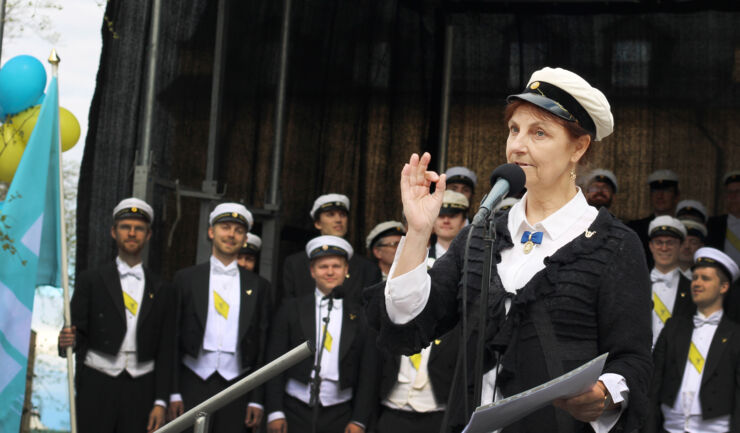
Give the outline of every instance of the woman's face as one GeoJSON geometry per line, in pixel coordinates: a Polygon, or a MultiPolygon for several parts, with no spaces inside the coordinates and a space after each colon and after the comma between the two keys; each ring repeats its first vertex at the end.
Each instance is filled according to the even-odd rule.
{"type": "Polygon", "coordinates": [[[551,188],[559,184],[566,186],[570,184],[570,170],[585,152],[590,142],[590,138],[586,135],[573,140],[565,128],[555,120],[538,113],[539,109],[529,105],[523,105],[516,109],[508,123],[509,132],[506,149],[507,161],[519,165],[524,170],[526,177],[526,186],[528,190],[535,190],[545,188],[551,188]]]}

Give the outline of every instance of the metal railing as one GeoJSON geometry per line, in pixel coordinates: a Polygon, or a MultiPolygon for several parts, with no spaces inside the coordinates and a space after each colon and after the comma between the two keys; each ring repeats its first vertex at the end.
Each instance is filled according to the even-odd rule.
{"type": "Polygon", "coordinates": [[[273,361],[186,412],[157,431],[159,433],[176,433],[181,432],[192,425],[194,426],[194,433],[206,433],[210,414],[230,403],[237,398],[274,377],[313,354],[315,349],[306,341],[273,361]]]}

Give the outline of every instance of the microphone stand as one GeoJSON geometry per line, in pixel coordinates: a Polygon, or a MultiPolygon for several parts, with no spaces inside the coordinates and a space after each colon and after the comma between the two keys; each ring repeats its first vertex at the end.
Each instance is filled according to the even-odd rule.
{"type": "Polygon", "coordinates": [[[475,382],[474,408],[480,407],[481,400],[483,369],[483,357],[486,327],[486,322],[490,284],[491,268],[493,264],[493,246],[496,239],[496,228],[495,219],[490,213],[483,223],[484,229],[484,258],[481,282],[481,288],[479,316],[478,340],[476,345],[475,372],[475,382]]]}
{"type": "Polygon", "coordinates": [[[324,351],[324,346],[328,332],[328,326],[330,319],[330,314],[333,307],[333,298],[330,294],[328,297],[328,309],[326,317],[321,319],[324,324],[324,328],[320,340],[320,344],[317,348],[317,354],[315,363],[313,368],[314,376],[311,382],[310,389],[310,397],[309,406],[313,408],[312,419],[312,433],[316,433],[320,404],[319,397],[321,381],[320,373],[322,356],[324,351]]]}

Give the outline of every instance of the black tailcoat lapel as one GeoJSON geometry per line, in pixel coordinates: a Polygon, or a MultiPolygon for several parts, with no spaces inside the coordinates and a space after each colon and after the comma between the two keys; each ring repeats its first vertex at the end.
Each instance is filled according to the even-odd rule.
{"type": "Polygon", "coordinates": [[[732,334],[732,331],[729,320],[723,315],[723,316],[713,337],[707,356],[702,377],[702,385],[704,385],[711,376],[719,364],[725,350],[728,345],[729,338],[732,334]]]}
{"type": "Polygon", "coordinates": [[[137,322],[137,324],[143,323],[148,314],[151,310],[156,296],[158,287],[156,287],[147,269],[144,269],[145,282],[144,291],[142,295],[141,305],[139,311],[137,322]]]}
{"type": "Polygon", "coordinates": [[[342,321],[339,358],[340,362],[348,354],[356,334],[359,320],[358,312],[355,309],[350,303],[351,302],[343,302],[342,315],[342,321]]]}
{"type": "Polygon", "coordinates": [[[115,262],[101,268],[102,279],[111,297],[115,307],[124,323],[124,330],[125,328],[125,316],[122,289],[118,272],[115,262]]]}
{"type": "Polygon", "coordinates": [[[238,337],[237,341],[241,342],[249,327],[250,321],[254,313],[258,296],[256,281],[248,277],[247,271],[240,269],[240,304],[238,337]],[[253,280],[255,284],[252,284],[253,280]]]}
{"type": "Polygon", "coordinates": [[[312,292],[310,295],[305,295],[303,300],[298,303],[299,317],[300,325],[306,339],[310,341],[314,347],[318,344],[315,340],[317,334],[315,328],[316,324],[315,309],[315,296],[312,292]]]}
{"type": "Polygon", "coordinates": [[[203,330],[206,326],[207,316],[209,301],[210,266],[210,262],[206,263],[201,265],[201,269],[196,272],[194,280],[191,285],[193,292],[194,308],[203,330]]]}

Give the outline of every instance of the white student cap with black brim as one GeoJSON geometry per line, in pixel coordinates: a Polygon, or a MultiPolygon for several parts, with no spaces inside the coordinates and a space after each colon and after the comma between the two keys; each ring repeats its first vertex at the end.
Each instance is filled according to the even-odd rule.
{"type": "Polygon", "coordinates": [[[327,256],[338,256],[345,257],[348,261],[353,256],[353,247],[344,239],[336,236],[328,235],[324,235],[311,239],[307,244],[305,250],[310,261],[320,257],[327,256]]]}
{"type": "Polygon", "coordinates": [[[255,255],[259,253],[261,249],[262,242],[261,238],[257,235],[252,233],[247,233],[247,238],[240,250],[239,254],[253,254],[255,255]]]}
{"type": "Polygon", "coordinates": [[[253,216],[243,204],[230,202],[232,203],[223,203],[216,206],[209,216],[209,224],[212,226],[217,223],[226,222],[235,222],[246,226],[247,230],[251,229],[253,222],[253,216]]]}
{"type": "Polygon", "coordinates": [[[547,111],[567,121],[573,122],[578,121],[579,125],[591,134],[595,141],[600,141],[612,133],[614,125],[614,121],[609,102],[601,91],[591,86],[588,82],[578,75],[565,69],[545,67],[533,73],[522,93],[508,96],[507,102],[517,99],[523,100],[547,111]]]}
{"type": "Polygon", "coordinates": [[[691,269],[703,266],[711,266],[720,268],[734,284],[740,276],[740,270],[734,260],[722,251],[709,247],[702,247],[697,250],[694,255],[694,264],[691,269]]]}
{"type": "Polygon", "coordinates": [[[370,249],[376,242],[384,237],[392,235],[399,235],[403,236],[405,233],[404,227],[402,223],[397,221],[385,221],[377,225],[371,230],[366,239],[366,248],[370,249]]]}
{"type": "Polygon", "coordinates": [[[140,199],[131,197],[133,198],[127,198],[120,201],[113,211],[113,219],[116,220],[132,218],[144,220],[149,223],[152,223],[154,216],[153,210],[149,204],[140,199]]]}
{"type": "Polygon", "coordinates": [[[477,177],[475,173],[471,170],[466,167],[462,166],[457,166],[449,168],[445,171],[447,185],[454,183],[463,183],[469,186],[474,189],[477,183],[477,177]]]}
{"type": "Polygon", "coordinates": [[[680,219],[681,215],[690,214],[702,218],[702,221],[706,222],[708,218],[708,214],[706,209],[702,203],[696,200],[682,200],[677,204],[676,211],[676,217],[680,219]]]}
{"type": "Polygon", "coordinates": [[[683,223],[676,218],[666,215],[655,217],[649,224],[648,234],[650,239],[659,236],[671,236],[681,240],[685,239],[687,232],[683,223]]]}
{"type": "Polygon", "coordinates": [[[589,173],[587,185],[594,181],[605,182],[611,184],[613,188],[615,193],[618,191],[618,185],[616,175],[611,171],[603,168],[595,169],[589,173]]]}
{"type": "Polygon", "coordinates": [[[319,213],[333,209],[340,209],[349,212],[350,206],[350,201],[348,197],[342,194],[330,193],[331,194],[320,195],[314,202],[310,214],[311,218],[315,221],[319,213]]]}

